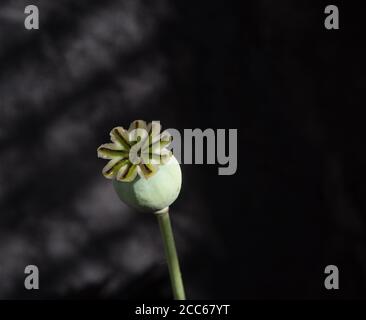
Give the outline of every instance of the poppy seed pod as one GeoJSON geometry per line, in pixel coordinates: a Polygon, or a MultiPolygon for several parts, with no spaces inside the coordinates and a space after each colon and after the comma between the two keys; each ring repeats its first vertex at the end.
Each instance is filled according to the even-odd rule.
{"type": "Polygon", "coordinates": [[[110,133],[112,143],[103,144],[98,149],[98,156],[109,161],[103,170],[103,175],[108,179],[113,179],[113,186],[120,199],[128,205],[143,211],[157,211],[165,208],[171,205],[177,198],[181,189],[182,177],[180,166],[178,162],[171,152],[166,148],[171,141],[171,136],[166,132],[160,133],[161,129],[159,122],[152,122],[147,125],[145,121],[139,120],[132,122],[128,130],[121,127],[114,128],[110,133]]]}

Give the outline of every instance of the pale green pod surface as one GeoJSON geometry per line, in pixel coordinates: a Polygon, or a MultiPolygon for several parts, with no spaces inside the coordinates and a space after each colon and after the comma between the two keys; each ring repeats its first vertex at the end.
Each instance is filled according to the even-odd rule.
{"type": "Polygon", "coordinates": [[[158,172],[148,179],[138,176],[131,182],[125,182],[116,180],[113,180],[113,186],[120,199],[128,205],[143,211],[148,211],[152,212],[163,209],[171,205],[177,198],[180,192],[182,180],[182,175],[179,163],[174,156],[171,156],[170,160],[165,164],[160,165],[158,172]]]}

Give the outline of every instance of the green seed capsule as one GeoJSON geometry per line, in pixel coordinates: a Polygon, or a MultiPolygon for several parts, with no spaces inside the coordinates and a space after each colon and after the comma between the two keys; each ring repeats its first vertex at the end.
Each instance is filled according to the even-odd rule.
{"type": "Polygon", "coordinates": [[[144,211],[155,211],[163,209],[171,205],[177,198],[180,192],[182,180],[182,175],[179,163],[173,155],[170,160],[165,164],[159,166],[159,169],[155,175],[147,179],[139,176],[131,182],[123,182],[116,180],[113,181],[114,188],[120,199],[128,205],[137,209],[144,211]]]}

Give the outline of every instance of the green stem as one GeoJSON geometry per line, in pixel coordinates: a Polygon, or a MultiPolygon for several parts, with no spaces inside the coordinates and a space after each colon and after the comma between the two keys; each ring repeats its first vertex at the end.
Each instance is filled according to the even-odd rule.
{"type": "Polygon", "coordinates": [[[169,272],[173,292],[174,300],[185,300],[185,293],[181,274],[178,257],[177,253],[172,229],[169,214],[169,207],[155,212],[158,220],[160,229],[162,236],[169,272]]]}

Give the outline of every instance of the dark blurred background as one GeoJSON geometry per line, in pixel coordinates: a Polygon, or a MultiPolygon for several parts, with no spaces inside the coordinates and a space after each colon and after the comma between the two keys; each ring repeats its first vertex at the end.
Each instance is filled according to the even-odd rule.
{"type": "Polygon", "coordinates": [[[183,189],[171,212],[188,298],[366,298],[366,248],[364,118],[362,110],[366,86],[365,59],[366,50],[363,12],[356,3],[280,0],[224,1],[112,0],[6,1],[0,2],[0,299],[75,298],[156,298],[169,299],[171,294],[158,226],[154,216],[133,211],[118,200],[109,181],[100,174],[105,162],[96,158],[96,148],[107,141],[110,129],[117,125],[126,126],[135,119],[160,120],[165,128],[238,128],[238,170],[235,176],[218,176],[216,165],[183,165],[183,189]],[[324,7],[329,4],[339,5],[341,30],[329,31],[324,28],[324,7]],[[329,264],[337,264],[340,274],[340,290],[327,292],[324,287],[324,267],[329,264]],[[29,4],[37,5],[40,11],[40,31],[29,31],[24,28],[24,7],[29,4]],[[40,290],[24,290],[24,267],[30,264],[38,265],[40,272],[40,290]]]}

